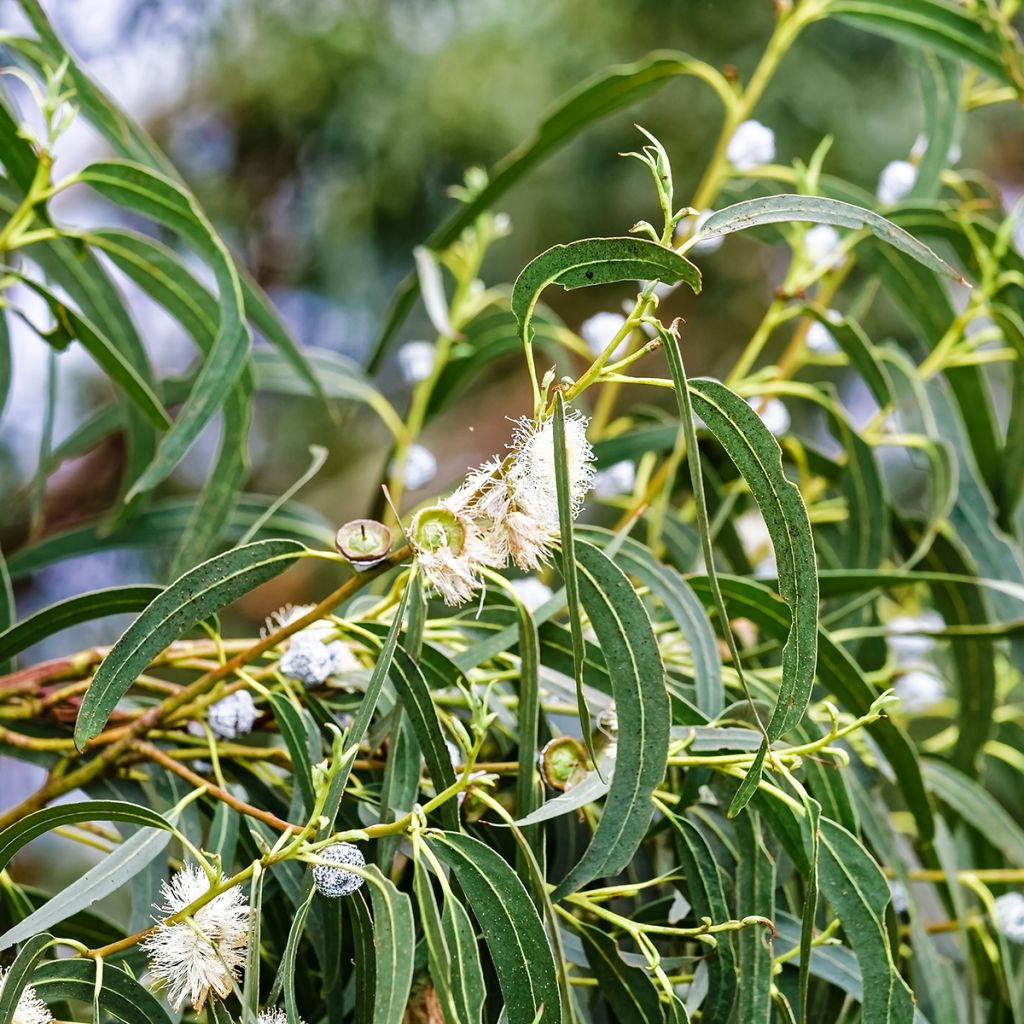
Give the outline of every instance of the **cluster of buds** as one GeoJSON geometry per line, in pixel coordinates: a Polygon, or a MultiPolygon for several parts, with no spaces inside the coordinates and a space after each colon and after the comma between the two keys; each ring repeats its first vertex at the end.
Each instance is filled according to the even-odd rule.
{"type": "MultiPolygon", "coordinates": [[[[553,421],[549,418],[534,422],[523,418],[517,426],[508,459],[493,459],[469,474],[463,484],[448,498],[419,512],[413,520],[408,535],[426,584],[452,607],[467,602],[481,584],[480,569],[485,566],[503,568],[511,561],[520,569],[531,573],[547,563],[559,535],[553,421]]],[[[588,419],[575,410],[565,416],[565,438],[571,511],[575,518],[594,483],[593,451],[586,436],[588,419]]]]}

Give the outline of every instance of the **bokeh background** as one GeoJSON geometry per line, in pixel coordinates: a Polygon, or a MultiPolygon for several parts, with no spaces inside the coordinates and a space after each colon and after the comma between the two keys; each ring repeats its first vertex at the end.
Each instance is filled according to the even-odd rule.
{"type": "MultiPolygon", "coordinates": [[[[454,206],[448,192],[470,166],[489,166],[530,133],[559,96],[609,65],[633,61],[658,48],[678,49],[748,76],[772,28],[772,0],[516,0],[90,0],[88,4],[51,0],[45,5],[61,36],[105,89],[154,134],[302,343],[364,359],[398,283],[411,267],[411,252],[454,206]]],[[[687,202],[720,126],[717,99],[697,80],[679,80],[643,104],[600,123],[532,173],[502,203],[514,230],[494,248],[483,270],[487,285],[510,282],[529,259],[554,243],[597,234],[622,234],[638,219],[654,216],[653,191],[641,165],[617,155],[638,145],[633,120],[657,133],[673,158],[679,202],[687,202]]],[[[825,168],[873,193],[882,166],[907,155],[924,124],[920,68],[898,44],[831,21],[814,26],[798,40],[755,114],[776,132],[779,162],[807,159],[826,134],[835,137],[825,168]]],[[[308,400],[266,396],[259,401],[250,443],[252,492],[279,493],[298,477],[312,442],[329,447],[330,461],[299,497],[337,524],[370,510],[388,454],[388,436],[371,413],[354,409],[339,430],[308,400]]],[[[705,290],[698,303],[679,294],[671,311],[685,315],[691,371],[721,373],[758,322],[783,269],[783,253],[754,239],[734,238],[703,262],[705,290]]],[[[48,348],[31,332],[12,323],[16,384],[0,425],[0,543],[8,553],[30,536],[29,504],[44,422],[48,348]]],[[[423,441],[438,455],[437,491],[505,442],[511,418],[524,412],[526,388],[521,364],[513,357],[501,363],[429,427],[423,441]]],[[[37,532],[50,532],[98,515],[115,496],[123,449],[116,439],[58,470],[50,482],[37,532]]],[[[136,552],[114,552],[65,563],[18,585],[19,616],[83,590],[155,578],[160,570],[136,552]]],[[[993,179],[1009,198],[1024,190],[1024,131],[1013,109],[998,107],[973,117],[962,140],[962,163],[993,179]]],[[[106,385],[75,347],[58,360],[56,443],[110,396],[106,385]]],[[[195,354],[175,323],[126,283],[125,288],[156,366],[163,374],[184,372],[195,354]]],[[[599,311],[618,309],[629,288],[585,290],[549,298],[571,328],[599,311]]],[[[24,655],[27,662],[115,639],[124,623],[107,619],[58,636],[24,655]]],[[[106,155],[103,143],[82,123],[62,138],[57,173],[106,155]]],[[[217,443],[212,429],[182,465],[166,490],[187,493],[202,484],[217,443]]],[[[74,189],[55,208],[59,218],[75,224],[109,222],[112,210],[74,189]]],[[[381,369],[380,386],[401,412],[409,399],[391,356],[381,369]]],[[[35,781],[4,763],[4,801],[35,781]]],[[[417,308],[397,340],[430,337],[426,316],[417,308]]],[[[6,31],[24,28],[15,4],[3,0],[0,23],[6,31]]],[[[307,598],[291,573],[276,603],[307,598]]],[[[27,93],[8,78],[10,100],[28,115],[27,93]]],[[[907,327],[882,308],[879,329],[897,334],[907,327]]],[[[26,295],[25,306],[38,323],[46,318],[26,295]]]]}

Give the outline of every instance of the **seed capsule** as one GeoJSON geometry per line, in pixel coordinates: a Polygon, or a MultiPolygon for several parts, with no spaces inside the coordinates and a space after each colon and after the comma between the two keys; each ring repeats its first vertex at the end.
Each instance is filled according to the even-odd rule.
{"type": "Polygon", "coordinates": [[[382,523],[366,519],[356,519],[345,524],[337,531],[335,543],[338,551],[358,569],[369,568],[384,560],[390,552],[392,541],[392,534],[390,529],[382,523]]]}

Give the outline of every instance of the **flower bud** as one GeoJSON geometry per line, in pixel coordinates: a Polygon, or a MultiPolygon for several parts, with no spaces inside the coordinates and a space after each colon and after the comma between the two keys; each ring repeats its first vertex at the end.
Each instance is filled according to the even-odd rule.
{"type": "Polygon", "coordinates": [[[352,871],[346,870],[344,866],[365,867],[365,859],[360,849],[352,844],[344,842],[324,848],[318,852],[318,856],[341,866],[336,867],[320,864],[313,866],[313,879],[317,890],[321,895],[331,898],[345,896],[355,892],[364,883],[362,876],[352,871]]]}

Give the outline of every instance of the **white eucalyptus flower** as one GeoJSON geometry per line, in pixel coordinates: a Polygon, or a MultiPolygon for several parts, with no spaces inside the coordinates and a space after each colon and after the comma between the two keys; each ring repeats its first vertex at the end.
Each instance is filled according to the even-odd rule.
{"type": "Polygon", "coordinates": [[[433,371],[436,355],[436,350],[434,344],[427,341],[420,340],[407,342],[399,347],[396,356],[398,367],[403,380],[408,385],[413,385],[428,378],[433,371]]]}
{"type": "MultiPolygon", "coordinates": [[[[289,1024],[286,1011],[276,1007],[271,1009],[266,1009],[259,1014],[257,1018],[257,1024],[289,1024]]],[[[305,1024],[301,1017],[298,1024],[305,1024]]]]}
{"type": "Polygon", "coordinates": [[[761,396],[753,396],[747,400],[749,405],[758,413],[768,430],[776,437],[782,436],[790,429],[791,421],[788,410],[780,399],[773,397],[766,400],[761,396]]]}
{"type": "MultiPolygon", "coordinates": [[[[701,211],[697,216],[683,219],[677,227],[676,236],[676,245],[680,244],[697,234],[715,211],[710,209],[701,211]]],[[[718,250],[722,245],[725,239],[725,235],[713,235],[696,242],[688,251],[695,254],[709,254],[718,250]]]]}
{"type": "Polygon", "coordinates": [[[349,895],[362,886],[364,879],[358,874],[344,867],[365,867],[365,859],[361,851],[356,845],[343,842],[318,850],[318,856],[340,866],[336,867],[318,864],[313,867],[313,879],[317,890],[321,895],[332,898],[349,895]]]}
{"type": "Polygon", "coordinates": [[[804,236],[804,248],[814,267],[819,270],[830,269],[842,266],[847,260],[846,254],[842,252],[842,238],[833,226],[825,224],[818,224],[807,230],[804,236]]]}
{"type": "Polygon", "coordinates": [[[876,192],[878,199],[883,206],[891,206],[896,204],[906,197],[912,189],[916,181],[918,172],[915,165],[905,160],[897,160],[889,163],[883,169],[880,176],[876,192]]]}
{"type": "MultiPolygon", "coordinates": [[[[557,525],[558,517],[554,447],[554,422],[549,418],[536,424],[524,417],[519,422],[513,444],[515,454],[512,468],[509,474],[513,490],[513,504],[520,509],[557,525]]],[[[593,450],[586,436],[589,419],[575,409],[565,415],[565,444],[571,509],[574,517],[578,514],[586,496],[594,484],[593,450]]]]}
{"type": "Polygon", "coordinates": [[[946,624],[942,616],[934,610],[929,609],[916,616],[899,616],[890,620],[887,624],[887,640],[890,652],[896,661],[904,664],[927,655],[934,649],[936,641],[930,634],[943,630],[946,624]]]}
{"type": "MultiPolygon", "coordinates": [[[[177,1012],[188,1000],[196,1011],[201,1010],[212,993],[222,998],[228,995],[244,961],[248,942],[250,910],[240,886],[233,886],[197,910],[191,917],[173,924],[160,923],[141,944],[149,958],[150,972],[156,980],[166,984],[168,1000],[177,1012]]],[[[178,913],[209,891],[209,880],[198,866],[186,866],[160,887],[164,904],[154,907],[163,918],[178,913]]]]}
{"type": "Polygon", "coordinates": [[[1012,942],[1019,944],[1024,943],[1024,894],[1018,891],[1013,891],[999,896],[994,902],[994,913],[996,926],[1000,933],[1012,942]]]}
{"type": "MultiPolygon", "coordinates": [[[[424,487],[436,477],[438,469],[437,461],[430,449],[418,444],[412,444],[407,449],[406,458],[403,474],[403,484],[409,491],[415,491],[424,487]]],[[[395,466],[394,460],[390,468],[390,472],[394,472],[395,466]]]]}
{"type": "Polygon", "coordinates": [[[250,732],[259,716],[259,712],[250,693],[245,690],[239,690],[210,705],[207,711],[207,721],[214,734],[226,739],[233,739],[250,732]]]}
{"type": "Polygon", "coordinates": [[[517,595],[527,609],[532,612],[548,601],[553,595],[552,589],[547,585],[533,576],[512,580],[511,584],[517,595]]]}
{"type": "Polygon", "coordinates": [[[942,680],[931,672],[923,670],[913,670],[899,676],[893,689],[896,696],[900,699],[903,709],[909,714],[920,714],[939,703],[945,696],[945,686],[942,680]]]}
{"type": "Polygon", "coordinates": [[[482,564],[488,564],[491,554],[477,525],[462,505],[463,496],[461,489],[448,500],[421,510],[413,519],[409,532],[409,541],[416,554],[416,560],[427,587],[438,594],[447,605],[456,606],[465,603],[481,585],[479,569],[482,564]]]}
{"type": "MultiPolygon", "coordinates": [[[[11,1024],[51,1024],[54,1020],[45,1003],[37,997],[34,988],[26,987],[22,991],[11,1019],[11,1024]]],[[[8,978],[9,968],[2,968],[0,972],[0,992],[1,994],[8,978]]]]}
{"type": "Polygon", "coordinates": [[[738,171],[745,172],[774,160],[776,151],[774,132],[762,123],[751,119],[743,122],[737,127],[728,144],[726,156],[729,161],[738,171]]]}
{"type": "MultiPolygon", "coordinates": [[[[609,312],[599,312],[583,322],[580,328],[580,335],[595,355],[600,354],[626,323],[626,317],[620,314],[609,312]]],[[[612,354],[613,359],[617,357],[623,352],[626,343],[625,339],[612,354]]]]}
{"type": "Polygon", "coordinates": [[[595,496],[602,498],[610,498],[633,492],[636,480],[636,465],[630,460],[623,460],[596,472],[593,485],[595,496]]]}

